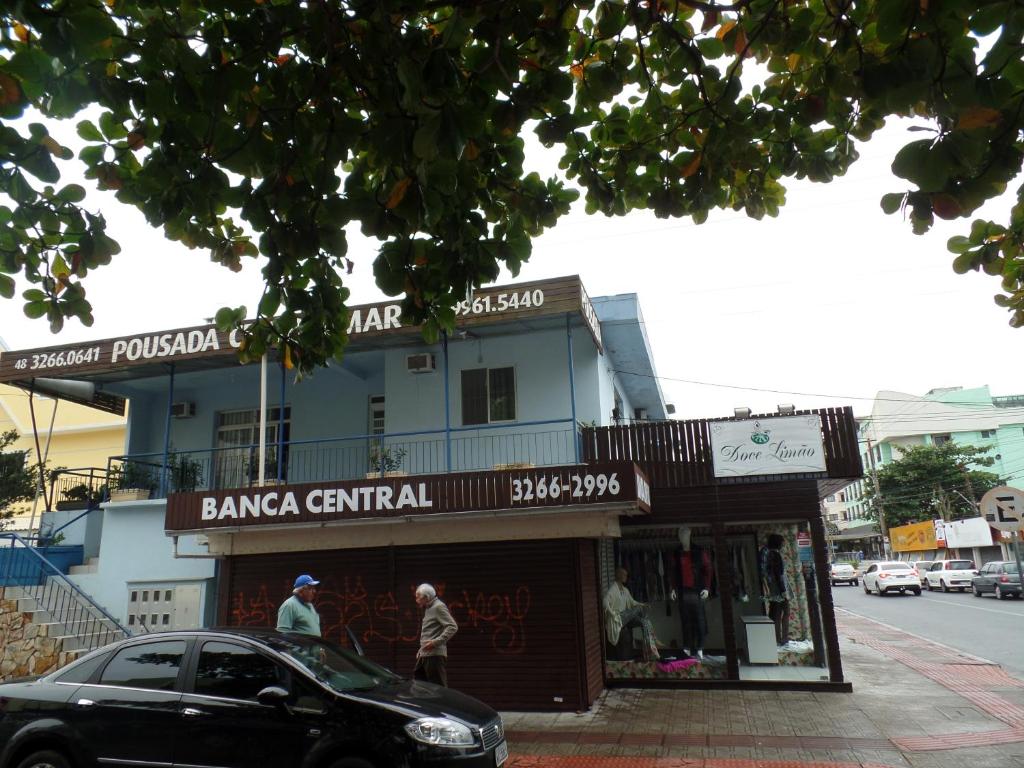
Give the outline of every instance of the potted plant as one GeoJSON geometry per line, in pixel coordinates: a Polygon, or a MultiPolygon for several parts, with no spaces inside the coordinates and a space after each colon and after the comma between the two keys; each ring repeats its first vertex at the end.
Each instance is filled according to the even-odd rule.
{"type": "Polygon", "coordinates": [[[170,458],[168,465],[168,474],[170,481],[170,490],[177,492],[194,492],[204,481],[204,470],[201,462],[186,455],[180,454],[173,454],[170,458]]]}
{"type": "Polygon", "coordinates": [[[135,462],[126,462],[113,474],[111,486],[111,501],[119,501],[142,500],[149,498],[154,486],[154,480],[152,468],[135,462]]]}
{"type": "Polygon", "coordinates": [[[56,502],[56,510],[61,511],[87,509],[91,503],[98,500],[94,495],[86,483],[79,483],[64,490],[61,494],[62,498],[56,502]]]}
{"type": "Polygon", "coordinates": [[[370,457],[370,465],[371,471],[367,473],[366,478],[404,476],[405,472],[400,469],[407,452],[403,447],[389,448],[382,448],[376,447],[371,450],[370,457]]]}

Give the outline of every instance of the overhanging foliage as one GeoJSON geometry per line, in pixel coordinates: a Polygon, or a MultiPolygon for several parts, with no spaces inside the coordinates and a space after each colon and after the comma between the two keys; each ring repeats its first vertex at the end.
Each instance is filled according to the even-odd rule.
{"type": "MultiPolygon", "coordinates": [[[[0,178],[12,205],[0,207],[0,294],[13,298],[16,274],[33,284],[23,295],[27,315],[47,318],[55,332],[68,317],[93,320],[84,280],[120,252],[100,212],[82,209],[85,190],[63,181],[57,160],[78,163],[88,178],[138,210],[165,234],[235,270],[243,258],[263,255],[266,287],[255,312],[224,308],[216,316],[224,328],[254,318],[243,355],[251,358],[282,342],[303,370],[341,353],[346,342],[347,223],[382,241],[373,273],[387,295],[403,295],[404,312],[432,337],[454,323],[453,304],[508,265],[513,274],[530,254],[532,238],[555,224],[583,188],[588,211],[617,216],[644,207],[659,216],[705,218],[715,207],[743,210],[755,218],[776,214],[784,201],[784,178],[830,181],[858,158],[854,140],[868,140],[889,115],[926,117],[933,129],[898,152],[892,170],[907,183],[880,201],[886,213],[904,212],[915,232],[927,231],[935,217],[962,218],[1005,190],[1021,171],[1024,6],[1010,0],[739,0],[730,4],[687,0],[560,2],[556,0],[484,0],[450,3],[421,0],[48,0],[16,0],[0,12],[0,178]],[[524,130],[562,152],[558,175],[546,179],[524,172],[524,130]],[[54,120],[75,118],[87,106],[101,111],[98,121],[77,124],[84,146],[76,157],[49,134],[54,120]],[[32,107],[43,121],[9,123],[32,107]]],[[[997,302],[1010,309],[1012,325],[1024,325],[1024,203],[1016,204],[1007,223],[974,222],[969,235],[950,240],[956,270],[982,269],[1003,279],[997,302]]]]}

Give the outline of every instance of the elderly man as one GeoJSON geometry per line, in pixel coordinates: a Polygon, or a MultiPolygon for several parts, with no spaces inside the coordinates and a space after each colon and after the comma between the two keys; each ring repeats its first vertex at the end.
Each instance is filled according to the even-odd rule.
{"type": "Polygon", "coordinates": [[[415,603],[424,610],[420,641],[414,674],[414,678],[447,687],[447,642],[457,633],[458,627],[447,607],[437,596],[436,591],[430,584],[422,584],[415,590],[415,603]]]}
{"type": "Polygon", "coordinates": [[[320,618],[312,602],[316,594],[316,587],[321,583],[308,574],[301,574],[295,581],[292,595],[279,606],[276,629],[280,632],[292,632],[321,637],[320,618]]]}

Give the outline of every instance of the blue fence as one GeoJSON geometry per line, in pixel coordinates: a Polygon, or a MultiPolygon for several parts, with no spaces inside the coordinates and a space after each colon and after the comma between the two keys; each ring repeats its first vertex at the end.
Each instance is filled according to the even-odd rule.
{"type": "Polygon", "coordinates": [[[64,574],[67,569],[82,562],[82,546],[57,546],[36,548],[16,533],[0,533],[0,579],[6,599],[23,599],[32,601],[35,610],[44,612],[46,621],[61,625],[66,635],[75,638],[80,649],[92,649],[126,637],[128,631],[105,610],[97,604],[64,574]]]}

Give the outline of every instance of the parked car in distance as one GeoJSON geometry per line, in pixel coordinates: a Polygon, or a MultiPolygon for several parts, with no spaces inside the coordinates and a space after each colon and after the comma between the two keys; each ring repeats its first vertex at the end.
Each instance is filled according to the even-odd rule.
{"type": "Polygon", "coordinates": [[[1013,596],[1018,598],[1022,597],[1022,587],[1021,580],[1016,561],[994,561],[985,564],[972,579],[972,590],[975,597],[980,597],[984,594],[990,592],[999,600],[1013,596]]]}
{"type": "Polygon", "coordinates": [[[911,566],[915,568],[919,574],[921,586],[925,586],[925,573],[932,565],[933,561],[929,560],[921,560],[919,561],[909,561],[911,566]]]}
{"type": "Polygon", "coordinates": [[[856,571],[853,566],[848,563],[842,562],[832,563],[830,575],[832,585],[835,586],[841,583],[846,583],[852,586],[858,585],[858,577],[856,571]]]}
{"type": "Polygon", "coordinates": [[[924,585],[926,589],[933,590],[940,589],[946,593],[954,589],[965,591],[971,587],[971,583],[975,573],[974,563],[969,560],[935,560],[925,573],[926,581],[924,585]]]}
{"type": "Polygon", "coordinates": [[[472,697],[433,684],[404,679],[351,651],[315,637],[247,628],[156,633],[132,637],[98,650],[43,678],[0,684],[0,768],[77,768],[87,766],[193,766],[301,768],[350,768],[419,767],[498,768],[508,759],[502,721],[494,710],[472,697]]]}
{"type": "Polygon", "coordinates": [[[892,592],[898,592],[903,595],[908,591],[916,595],[921,595],[921,587],[917,573],[908,562],[890,561],[871,564],[862,579],[865,594],[873,591],[880,596],[892,592]]]}

